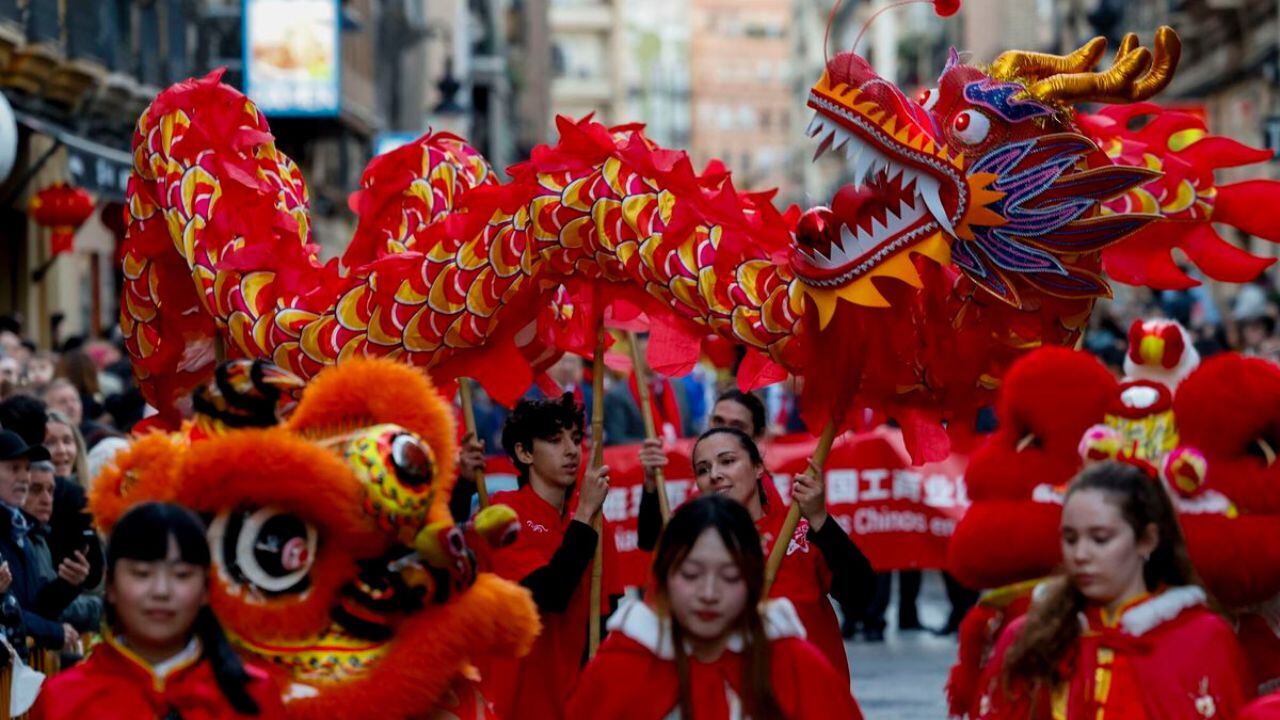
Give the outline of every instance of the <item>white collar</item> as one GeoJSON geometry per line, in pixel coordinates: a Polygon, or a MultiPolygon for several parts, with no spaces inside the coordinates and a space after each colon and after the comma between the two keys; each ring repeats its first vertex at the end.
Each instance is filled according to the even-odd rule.
{"type": "MultiPolygon", "coordinates": [[[[1207,605],[1207,595],[1201,587],[1192,585],[1169,588],[1123,611],[1119,620],[1120,629],[1130,636],[1139,637],[1177,617],[1185,610],[1207,605]]],[[[1046,586],[1042,584],[1036,587],[1033,597],[1039,599],[1043,594],[1040,589],[1046,586]]],[[[1089,623],[1082,612],[1080,618],[1082,626],[1087,627],[1089,623]]]]}
{"type": "MultiPolygon", "coordinates": [[[[152,673],[157,679],[164,680],[172,671],[191,664],[201,654],[202,646],[198,638],[193,636],[186,646],[174,655],[149,667],[152,673]]],[[[123,647],[129,648],[127,638],[121,637],[117,639],[123,647]]]]}
{"type": "MultiPolygon", "coordinates": [[[[662,660],[674,660],[674,648],[669,620],[661,616],[636,595],[631,594],[623,598],[616,611],[607,621],[607,629],[621,634],[640,644],[662,660]]],[[[806,631],[792,603],[786,597],[765,601],[761,607],[766,637],[770,640],[794,637],[802,639],[806,637],[806,631]]],[[[744,648],[744,641],[740,634],[735,632],[729,639],[726,648],[730,651],[740,653],[744,648]]]]}
{"type": "Polygon", "coordinates": [[[1199,586],[1189,585],[1170,588],[1124,611],[1120,619],[1120,626],[1128,634],[1136,637],[1144,634],[1175,618],[1188,609],[1206,605],[1207,599],[1205,591],[1199,586]]]}

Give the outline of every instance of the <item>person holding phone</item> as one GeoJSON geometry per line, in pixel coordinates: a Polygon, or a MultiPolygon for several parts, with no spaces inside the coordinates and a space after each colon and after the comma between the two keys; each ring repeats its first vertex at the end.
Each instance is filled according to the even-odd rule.
{"type": "Polygon", "coordinates": [[[55,470],[52,462],[40,461],[31,464],[31,476],[28,494],[23,510],[35,521],[28,537],[32,543],[37,563],[37,572],[44,583],[37,597],[37,603],[42,615],[70,624],[79,634],[97,630],[101,620],[102,602],[100,597],[87,593],[87,581],[90,571],[89,556],[98,548],[97,537],[92,529],[86,529],[81,546],[55,567],[48,542],[50,521],[55,503],[55,470]]]}

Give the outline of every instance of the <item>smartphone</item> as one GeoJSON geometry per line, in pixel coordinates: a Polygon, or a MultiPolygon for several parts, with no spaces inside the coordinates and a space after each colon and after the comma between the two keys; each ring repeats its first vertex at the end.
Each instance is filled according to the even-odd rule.
{"type": "Polygon", "coordinates": [[[96,532],[91,528],[86,528],[82,533],[82,538],[81,551],[87,559],[90,552],[97,540],[96,532]]]}

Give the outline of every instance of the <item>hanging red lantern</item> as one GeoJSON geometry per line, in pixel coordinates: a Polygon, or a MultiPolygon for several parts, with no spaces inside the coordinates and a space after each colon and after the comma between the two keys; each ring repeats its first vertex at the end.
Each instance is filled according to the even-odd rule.
{"type": "Polygon", "coordinates": [[[42,190],[31,198],[28,208],[29,216],[40,226],[51,228],[51,256],[71,251],[75,233],[94,211],[95,203],[91,195],[82,188],[74,187],[62,182],[58,182],[42,190]]]}

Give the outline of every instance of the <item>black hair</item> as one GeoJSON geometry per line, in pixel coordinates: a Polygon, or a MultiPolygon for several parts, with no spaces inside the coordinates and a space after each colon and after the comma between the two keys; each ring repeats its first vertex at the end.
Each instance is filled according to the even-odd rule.
{"type": "Polygon", "coordinates": [[[751,413],[752,427],[751,435],[758,438],[765,430],[767,425],[765,404],[754,394],[744,392],[738,389],[731,389],[718,396],[715,402],[730,401],[735,402],[743,406],[751,413]]]}
{"type": "MultiPolygon", "coordinates": [[[[743,651],[742,684],[745,714],[753,718],[781,718],[782,714],[771,687],[770,650],[759,608],[763,595],[765,561],[760,537],[748,512],[741,504],[715,494],[697,497],[676,509],[663,531],[655,553],[653,568],[658,607],[670,618],[669,581],[705,530],[714,528],[737,565],[747,589],[747,601],[737,627],[746,641],[743,651]]],[[[689,663],[682,630],[677,623],[671,622],[672,636],[677,671],[681,717],[692,718],[692,694],[689,676],[689,663]]]]}
{"type": "MultiPolygon", "coordinates": [[[[735,438],[753,464],[763,466],[763,456],[752,437],[735,427],[722,426],[710,428],[701,434],[690,449],[690,461],[696,454],[697,446],[706,439],[718,435],[729,435],[735,438]]],[[[768,501],[764,486],[764,475],[757,479],[757,492],[762,507],[767,507],[768,501]]]]}
{"type": "Polygon", "coordinates": [[[30,446],[43,444],[46,430],[47,412],[47,405],[38,398],[24,394],[16,394],[0,402],[0,427],[16,432],[30,446]]]}
{"type": "MultiPolygon", "coordinates": [[[[123,559],[147,562],[162,560],[167,557],[170,537],[176,542],[182,562],[208,569],[211,565],[211,554],[203,523],[193,512],[179,505],[155,502],[148,502],[133,507],[120,518],[112,529],[106,553],[106,572],[110,583],[118,562],[123,559]]],[[[209,606],[205,605],[198,613],[191,631],[201,640],[203,657],[210,662],[217,685],[233,708],[241,714],[257,715],[261,709],[246,689],[250,678],[209,606]]],[[[105,608],[108,624],[115,625],[117,621],[111,602],[105,608]]]]}
{"type": "Polygon", "coordinates": [[[531,452],[534,439],[552,440],[564,430],[576,431],[580,434],[584,431],[585,420],[583,407],[576,403],[571,393],[565,393],[560,398],[543,400],[522,399],[507,417],[502,432],[502,446],[518,470],[518,482],[522,486],[528,482],[529,465],[518,459],[515,448],[519,445],[531,452]]]}

